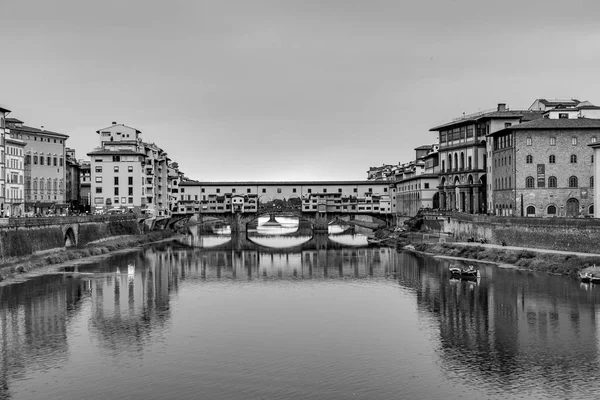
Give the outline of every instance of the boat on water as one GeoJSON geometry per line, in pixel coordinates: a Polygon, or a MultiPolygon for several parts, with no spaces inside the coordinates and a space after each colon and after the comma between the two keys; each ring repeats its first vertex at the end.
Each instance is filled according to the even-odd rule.
{"type": "Polygon", "coordinates": [[[367,237],[367,242],[370,244],[377,244],[381,243],[385,241],[385,239],[378,239],[374,237],[367,237]]]}
{"type": "Polygon", "coordinates": [[[470,279],[477,279],[480,275],[479,270],[475,269],[471,264],[465,269],[452,265],[449,268],[451,278],[470,279]]]}
{"type": "Polygon", "coordinates": [[[593,274],[586,272],[579,272],[579,275],[581,282],[586,283],[590,283],[592,278],[593,274]]]}

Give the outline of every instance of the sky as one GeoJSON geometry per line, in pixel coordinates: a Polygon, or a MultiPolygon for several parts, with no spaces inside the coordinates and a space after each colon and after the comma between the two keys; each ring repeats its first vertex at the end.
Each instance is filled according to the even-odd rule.
{"type": "Polygon", "coordinates": [[[414,159],[416,147],[437,142],[437,135],[428,130],[462,115],[497,107],[497,103],[506,103],[511,109],[528,108],[536,98],[576,98],[600,105],[600,22],[600,1],[540,1],[422,0],[418,1],[344,0],[115,0],[92,1],[74,0],[1,0],[0,29],[3,45],[0,103],[25,124],[71,135],[67,143],[82,159],[100,143],[96,131],[117,122],[140,129],[144,141],[153,142],[165,150],[189,178],[202,181],[365,180],[370,166],[403,163],[414,159]]]}

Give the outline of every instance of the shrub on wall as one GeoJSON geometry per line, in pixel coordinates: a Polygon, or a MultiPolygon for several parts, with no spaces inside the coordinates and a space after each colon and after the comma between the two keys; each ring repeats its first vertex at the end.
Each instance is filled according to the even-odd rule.
{"type": "Polygon", "coordinates": [[[32,254],[37,251],[46,250],[56,248],[64,247],[64,240],[62,232],[59,227],[46,227],[33,229],[22,228],[0,231],[1,249],[1,257],[18,257],[32,254]]]}

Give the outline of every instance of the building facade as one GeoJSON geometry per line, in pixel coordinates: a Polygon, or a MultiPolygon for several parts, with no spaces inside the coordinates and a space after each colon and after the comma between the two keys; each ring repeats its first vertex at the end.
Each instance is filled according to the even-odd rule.
{"type": "Polygon", "coordinates": [[[66,143],[69,136],[64,134],[27,126],[20,120],[13,118],[7,118],[6,122],[13,139],[25,141],[24,178],[24,189],[25,211],[33,213],[63,213],[67,210],[66,195],[66,173],[65,169],[66,143]]]}
{"type": "Polygon", "coordinates": [[[4,217],[5,211],[5,138],[9,131],[9,129],[6,129],[6,117],[11,111],[3,107],[0,107],[0,217],[4,217]]]}
{"type": "Polygon", "coordinates": [[[5,200],[5,216],[10,217],[18,217],[23,216],[25,211],[24,204],[24,181],[25,177],[24,162],[25,147],[26,143],[22,140],[17,139],[12,136],[17,134],[12,133],[5,135],[5,192],[4,196],[5,200]]]}
{"type": "Polygon", "coordinates": [[[594,145],[600,136],[600,119],[554,117],[550,114],[543,118],[516,125],[489,135],[493,145],[493,163],[496,169],[493,177],[494,193],[494,210],[497,215],[509,215],[537,217],[588,217],[594,215],[594,151],[590,145],[594,145]]]}
{"type": "Polygon", "coordinates": [[[505,103],[501,103],[494,109],[480,112],[458,118],[450,122],[431,129],[430,131],[437,131],[439,136],[439,159],[440,167],[438,187],[440,196],[440,209],[453,210],[469,213],[487,213],[492,203],[493,188],[488,178],[494,174],[493,166],[488,163],[492,150],[486,139],[486,135],[524,121],[541,118],[543,114],[539,111],[521,110],[508,110],[505,103]]]}
{"type": "Polygon", "coordinates": [[[66,148],[66,152],[65,167],[66,171],[65,175],[66,179],[66,201],[71,212],[78,211],[81,200],[80,190],[81,186],[80,177],[80,164],[76,157],[75,151],[74,149],[66,148]]]}

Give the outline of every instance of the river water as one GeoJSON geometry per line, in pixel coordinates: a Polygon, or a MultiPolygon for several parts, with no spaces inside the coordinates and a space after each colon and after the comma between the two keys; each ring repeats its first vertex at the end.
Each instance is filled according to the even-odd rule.
{"type": "Polygon", "coordinates": [[[281,236],[267,226],[242,236],[193,233],[179,242],[163,243],[67,268],[64,272],[37,277],[18,284],[0,286],[0,399],[418,399],[565,399],[592,399],[600,393],[599,322],[600,286],[583,285],[572,279],[477,264],[483,277],[475,282],[450,280],[447,270],[450,261],[368,246],[362,234],[313,235],[301,229],[281,236]]]}

